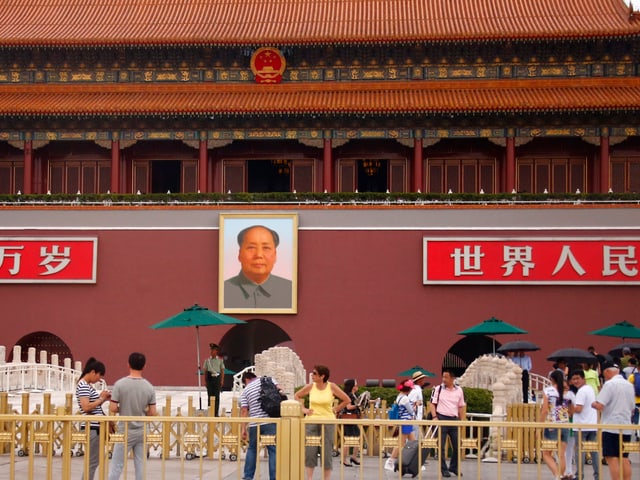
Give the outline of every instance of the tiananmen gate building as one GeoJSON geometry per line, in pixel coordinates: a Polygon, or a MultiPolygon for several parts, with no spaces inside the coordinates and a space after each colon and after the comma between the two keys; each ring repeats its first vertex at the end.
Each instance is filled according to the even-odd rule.
{"type": "Polygon", "coordinates": [[[154,331],[149,326],[196,302],[248,321],[247,326],[202,329],[202,350],[211,341],[220,342],[228,367],[236,371],[252,363],[253,355],[273,345],[290,345],[306,364],[327,363],[338,382],[347,377],[387,379],[414,363],[437,372],[445,364],[462,369],[492,345],[492,339],[463,337],[456,333],[493,315],[527,330],[531,340],[544,346],[533,367],[547,373],[543,354],[564,346],[611,348],[617,340],[591,337],[586,332],[624,319],[640,324],[636,309],[640,223],[637,203],[462,204],[390,202],[380,205],[322,203],[93,205],[22,204],[16,199],[42,195],[303,193],[474,194],[635,194],[640,188],[640,13],[621,0],[515,2],[503,0],[205,0],[105,0],[101,2],[13,0],[4,6],[0,27],[0,196],[15,199],[0,206],[0,297],[3,307],[1,345],[57,349],[81,361],[96,355],[114,375],[125,372],[127,353],[142,350],[149,356],[148,378],[157,385],[195,384],[192,330],[154,331]],[[285,307],[245,307],[222,301],[238,253],[234,238],[242,227],[259,224],[276,230],[281,238],[276,265],[292,287],[285,307]]]}

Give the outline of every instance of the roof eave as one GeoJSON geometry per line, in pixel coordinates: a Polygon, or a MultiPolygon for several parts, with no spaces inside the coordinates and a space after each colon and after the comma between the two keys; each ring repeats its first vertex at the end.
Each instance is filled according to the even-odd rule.
{"type": "Polygon", "coordinates": [[[48,38],[25,40],[17,40],[5,39],[1,48],[144,48],[165,47],[169,46],[178,47],[207,47],[230,48],[270,45],[297,47],[322,46],[369,45],[402,45],[420,43],[444,44],[449,43],[474,43],[509,42],[587,41],[603,39],[625,39],[640,38],[640,31],[614,33],[607,32],[599,33],[586,33],[570,32],[559,35],[542,35],[534,33],[527,35],[491,35],[469,36],[465,35],[440,37],[428,37],[420,36],[391,38],[367,37],[337,38],[271,38],[244,40],[238,39],[219,40],[203,39],[132,39],[113,40],[97,39],[89,41],[82,39],[53,40],[48,38]]]}

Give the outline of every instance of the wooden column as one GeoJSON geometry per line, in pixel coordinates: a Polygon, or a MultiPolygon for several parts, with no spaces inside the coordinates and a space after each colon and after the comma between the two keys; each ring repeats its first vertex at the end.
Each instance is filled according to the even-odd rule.
{"type": "Polygon", "coordinates": [[[516,183],[515,172],[515,137],[506,137],[506,154],[505,191],[508,193],[512,192],[515,188],[516,183]]]}
{"type": "Polygon", "coordinates": [[[29,194],[33,193],[33,158],[32,139],[24,140],[24,160],[23,183],[23,194],[29,194]]]}
{"type": "Polygon", "coordinates": [[[610,142],[609,137],[604,131],[600,138],[600,193],[608,193],[610,186],[610,150],[609,152],[610,142]]]}
{"type": "Polygon", "coordinates": [[[110,189],[111,193],[120,193],[120,150],[119,137],[115,133],[112,140],[111,157],[111,176],[110,189]]]}
{"type": "Polygon", "coordinates": [[[423,191],[423,142],[422,138],[414,138],[414,145],[413,168],[413,192],[423,191]]]}
{"type": "Polygon", "coordinates": [[[199,144],[198,174],[198,190],[203,193],[207,192],[208,179],[207,176],[208,167],[207,162],[207,142],[206,133],[201,133],[201,136],[199,144]]]}
{"type": "Polygon", "coordinates": [[[325,138],[323,142],[323,189],[328,192],[332,192],[334,183],[333,167],[332,150],[332,142],[330,138],[325,138]]]}
{"type": "Polygon", "coordinates": [[[222,167],[222,163],[218,157],[216,148],[212,149],[210,158],[211,162],[211,169],[210,167],[211,178],[212,192],[217,193],[224,193],[224,187],[222,179],[223,177],[222,167]]]}

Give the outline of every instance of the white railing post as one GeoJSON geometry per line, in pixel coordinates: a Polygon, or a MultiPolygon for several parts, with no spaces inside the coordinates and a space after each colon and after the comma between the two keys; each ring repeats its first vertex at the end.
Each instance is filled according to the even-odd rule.
{"type": "MultiPolygon", "coordinates": [[[[28,362],[22,362],[21,357],[22,347],[16,344],[13,349],[13,359],[10,364],[5,361],[6,347],[0,345],[0,391],[54,391],[65,391],[72,392],[75,388],[75,383],[80,374],[80,370],[73,369],[71,359],[65,357],[63,368],[58,363],[58,355],[52,354],[50,363],[47,362],[47,352],[43,350],[39,352],[39,362],[35,361],[38,352],[31,346],[28,351],[28,362]]],[[[81,368],[81,362],[75,362],[76,367],[81,368]]]]}
{"type": "Polygon", "coordinates": [[[22,350],[20,345],[16,345],[13,349],[13,354],[12,363],[21,363],[21,354],[22,350]]]}

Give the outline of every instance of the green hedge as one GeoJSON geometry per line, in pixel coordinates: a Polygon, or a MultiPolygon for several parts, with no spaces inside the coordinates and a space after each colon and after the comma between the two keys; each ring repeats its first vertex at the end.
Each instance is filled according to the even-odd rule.
{"type": "MultiPolygon", "coordinates": [[[[464,387],[465,400],[467,404],[467,412],[474,413],[492,413],[492,393],[488,390],[464,387]]],[[[387,405],[391,404],[397,396],[398,392],[395,388],[369,387],[360,387],[360,391],[370,391],[372,401],[379,398],[387,401],[387,405]]],[[[431,396],[432,388],[423,388],[424,405],[426,405],[431,396]]]]}
{"type": "Polygon", "coordinates": [[[600,202],[612,203],[625,202],[640,202],[640,194],[625,194],[621,193],[601,194],[594,193],[584,194],[574,194],[570,193],[554,194],[503,193],[495,194],[456,193],[452,194],[410,193],[380,193],[374,192],[352,193],[316,193],[312,192],[304,193],[272,192],[270,193],[186,193],[136,194],[63,194],[0,195],[0,204],[22,205],[41,204],[68,204],[72,205],[152,204],[168,205],[173,204],[209,204],[260,203],[287,204],[291,203],[304,204],[371,204],[444,204],[467,203],[495,204],[524,203],[548,204],[559,203],[600,202]]]}

